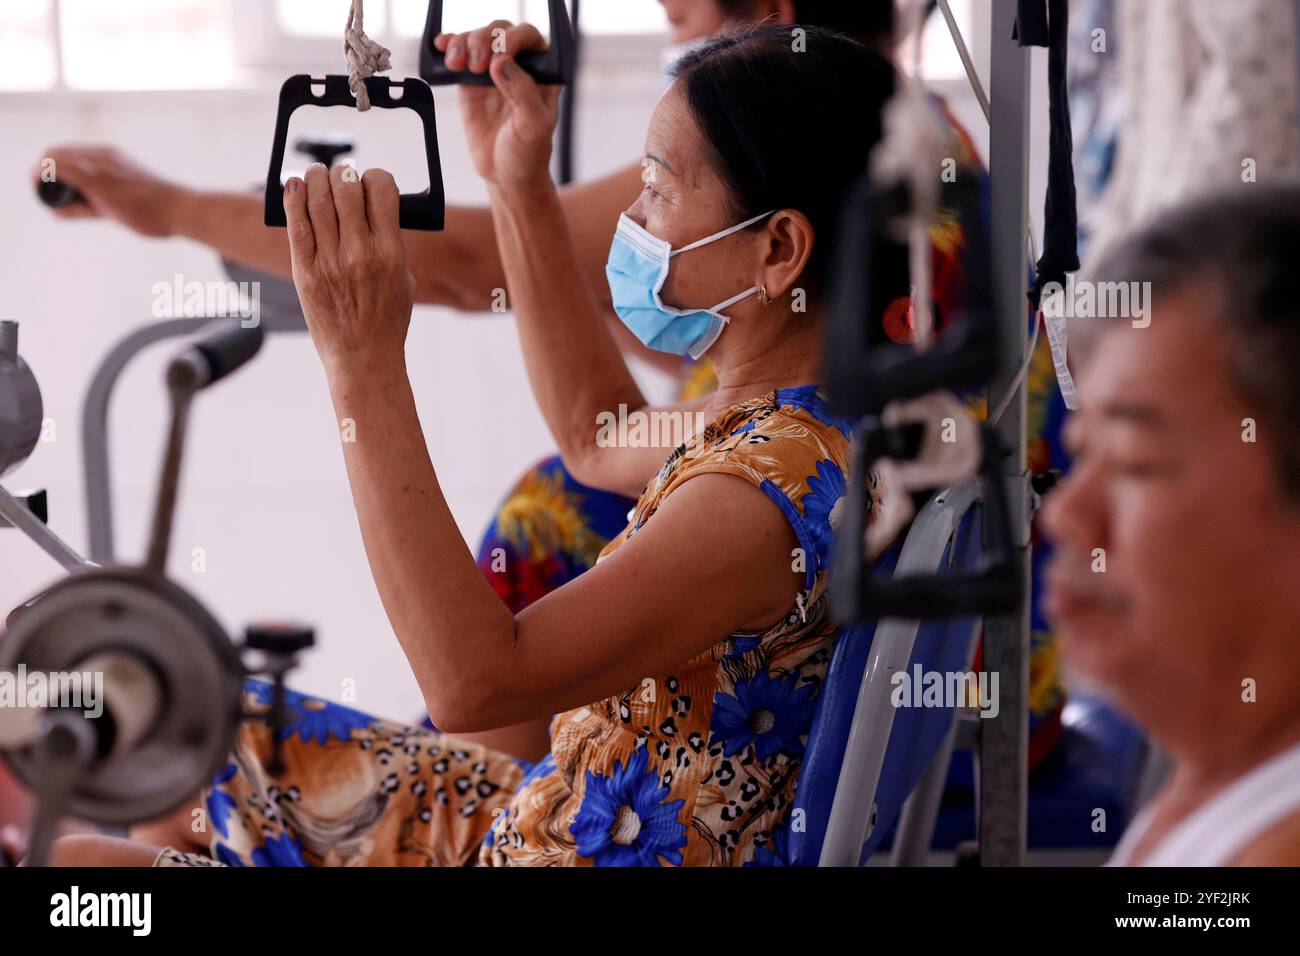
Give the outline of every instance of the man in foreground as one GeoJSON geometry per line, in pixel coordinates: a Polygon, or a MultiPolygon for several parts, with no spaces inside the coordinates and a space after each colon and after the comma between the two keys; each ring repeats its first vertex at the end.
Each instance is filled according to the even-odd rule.
{"type": "Polygon", "coordinates": [[[1300,247],[1300,186],[1251,186],[1248,192],[1213,198],[1174,210],[1115,248],[1095,272],[1097,282],[1150,283],[1149,322],[1092,320],[1070,334],[1085,349],[1079,411],[1066,426],[1076,458],[1070,477],[1048,498],[1044,521],[1059,547],[1049,577],[1049,612],[1058,624],[1064,658],[1079,674],[1097,682],[1172,757],[1173,769],[1161,791],[1123,836],[1113,865],[1300,865],[1300,329],[1292,277],[1294,251],[1300,247]]]}

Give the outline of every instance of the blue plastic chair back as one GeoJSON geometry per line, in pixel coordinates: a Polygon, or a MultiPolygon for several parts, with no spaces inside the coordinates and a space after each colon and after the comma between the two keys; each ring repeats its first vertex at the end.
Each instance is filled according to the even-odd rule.
{"type": "MultiPolygon", "coordinates": [[[[817,866],[820,860],[859,692],[869,661],[875,626],[847,629],[839,636],[816,707],[793,807],[801,811],[802,827],[792,826],[789,836],[788,866],[817,866]]],[[[890,827],[940,746],[954,718],[953,707],[897,707],[875,797],[877,816],[858,861],[863,864],[890,827]]],[[[945,673],[969,670],[978,618],[921,621],[907,668],[945,673]]],[[[945,548],[940,567],[955,572],[977,570],[981,561],[979,504],[969,508],[945,548]]],[[[874,573],[893,574],[900,552],[898,545],[878,561],[874,573]]]]}

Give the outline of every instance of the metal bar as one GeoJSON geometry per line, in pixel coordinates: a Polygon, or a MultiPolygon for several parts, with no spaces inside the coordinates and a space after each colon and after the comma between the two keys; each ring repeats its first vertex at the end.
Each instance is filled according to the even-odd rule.
{"type": "Polygon", "coordinates": [[[108,440],[108,407],[113,388],[125,368],[137,354],[155,342],[186,335],[203,327],[212,321],[211,317],[178,318],[155,322],[134,331],[121,340],[104,359],[91,381],[83,406],[82,433],[89,550],[90,560],[107,564],[114,559],[112,505],[108,440]]]}
{"type": "Polygon", "coordinates": [[[199,385],[198,370],[183,357],[173,364],[168,376],[172,410],[172,418],[160,478],[145,567],[161,577],[166,575],[166,563],[179,487],[185,435],[192,399],[199,385]]]}
{"type": "MultiPolygon", "coordinates": [[[[953,753],[958,750],[968,750],[973,746],[981,718],[959,708],[955,712],[948,732],[930,764],[903,806],[890,858],[890,866],[922,866],[926,864],[934,838],[940,807],[945,790],[953,753]]],[[[973,632],[967,660],[973,660],[978,632],[973,632]]]]}
{"type": "Polygon", "coordinates": [[[951,9],[949,0],[938,0],[938,5],[965,70],[973,92],[987,121],[991,123],[991,106],[972,59],[969,50],[951,9]]]}
{"type": "Polygon", "coordinates": [[[49,24],[51,31],[51,42],[55,71],[55,80],[54,89],[61,92],[67,89],[65,58],[63,48],[62,24],[66,13],[62,8],[62,0],[53,0],[50,6],[49,17],[49,24]]]}
{"type": "Polygon", "coordinates": [[[957,737],[959,714],[955,714],[947,734],[914,790],[903,805],[890,857],[890,865],[897,867],[924,866],[933,840],[936,822],[957,737]]]}
{"type": "Polygon", "coordinates": [[[863,846],[875,823],[876,794],[893,727],[895,712],[890,699],[892,687],[890,681],[894,673],[906,671],[920,624],[919,620],[885,619],[878,624],[856,702],[819,862],[822,867],[857,867],[863,846]]]}
{"type": "Polygon", "coordinates": [[[1294,9],[1296,54],[1297,82],[1297,92],[1296,113],[1297,125],[1300,126],[1300,0],[1293,0],[1294,9]]]}
{"type": "MultiPolygon", "coordinates": [[[[895,709],[892,703],[893,674],[907,669],[920,624],[918,619],[884,619],[877,626],[857,698],[818,865],[856,867],[872,827],[877,787],[892,733],[895,709]]],[[[950,541],[975,500],[975,481],[967,481],[939,493],[926,504],[911,526],[895,570],[896,575],[937,573],[950,541]]]]}
{"type": "MultiPolygon", "coordinates": [[[[1029,485],[1026,461],[1026,390],[1024,380],[1014,383],[1027,354],[1027,267],[1024,250],[1027,216],[1029,109],[1029,52],[1012,39],[1018,0],[992,0],[991,81],[992,118],[990,135],[991,219],[994,301],[1000,321],[1002,362],[989,394],[1002,395],[1016,389],[996,429],[1009,454],[1005,463],[1013,541],[1013,558],[1027,582],[1030,569],[1029,536],[1029,485]]],[[[980,721],[979,830],[980,861],[983,866],[1018,866],[1024,862],[1027,814],[1029,590],[1019,613],[985,619],[983,633],[983,668],[1000,676],[999,716],[980,721]]]]}
{"type": "Polygon", "coordinates": [[[77,571],[92,566],[60,538],[21,502],[0,485],[0,520],[0,526],[4,526],[5,522],[22,532],[64,568],[69,571],[77,571]]]}
{"type": "Polygon", "coordinates": [[[557,184],[568,185],[574,181],[576,174],[576,130],[578,99],[577,87],[581,66],[581,52],[582,42],[580,12],[580,0],[569,0],[575,43],[575,55],[578,64],[575,68],[574,81],[563,89],[561,96],[560,116],[557,126],[557,184]]]}

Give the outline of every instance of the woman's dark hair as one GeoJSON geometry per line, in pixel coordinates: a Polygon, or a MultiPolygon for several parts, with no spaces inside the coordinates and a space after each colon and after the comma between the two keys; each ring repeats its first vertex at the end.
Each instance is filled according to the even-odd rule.
{"type": "MultiPolygon", "coordinates": [[[[895,0],[794,0],[795,19],[798,24],[824,28],[848,35],[868,45],[887,50],[892,44],[895,22],[895,0]]],[[[725,15],[737,19],[753,18],[757,7],[757,0],[716,0],[725,15]]]]}
{"type": "Polygon", "coordinates": [[[1271,185],[1251,184],[1170,208],[1141,229],[1105,250],[1089,278],[1098,283],[1149,282],[1153,301],[1196,287],[1207,288],[1211,310],[1233,341],[1228,358],[1230,379],[1237,393],[1268,416],[1279,439],[1274,445],[1279,484],[1293,500],[1300,500],[1300,417],[1300,322],[1295,313],[1295,256],[1300,247],[1300,183],[1271,185]]]}
{"type": "Polygon", "coordinates": [[[770,210],[795,209],[806,215],[815,231],[816,241],[804,284],[815,297],[825,290],[825,268],[849,187],[867,171],[869,154],[881,138],[882,108],[895,89],[895,71],[887,59],[846,36],[814,27],[762,26],[715,39],[683,58],[675,71],[692,113],[713,152],[714,165],[730,188],[737,223],[770,210]]]}

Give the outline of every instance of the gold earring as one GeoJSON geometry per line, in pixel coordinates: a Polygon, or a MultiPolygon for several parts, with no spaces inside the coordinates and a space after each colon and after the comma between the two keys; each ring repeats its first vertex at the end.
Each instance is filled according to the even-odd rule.
{"type": "Polygon", "coordinates": [[[772,300],[768,294],[765,285],[759,287],[758,299],[761,304],[765,306],[771,304],[772,300]]]}

